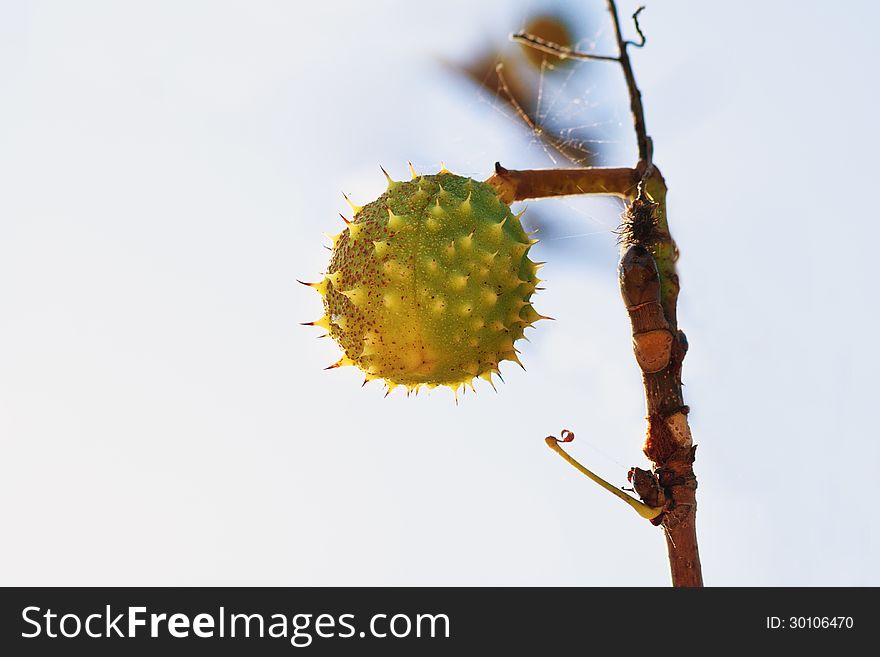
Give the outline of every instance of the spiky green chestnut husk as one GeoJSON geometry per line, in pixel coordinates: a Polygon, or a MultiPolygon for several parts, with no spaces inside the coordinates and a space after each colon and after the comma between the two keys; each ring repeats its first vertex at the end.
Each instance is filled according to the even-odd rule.
{"type": "Polygon", "coordinates": [[[332,259],[322,282],[311,284],[323,297],[325,316],[310,324],[324,327],[345,353],[335,366],[355,365],[366,373],[366,381],[383,378],[389,390],[400,384],[409,391],[446,384],[455,392],[478,376],[492,383],[492,373],[499,374],[499,362],[508,360],[520,363],[515,346],[526,328],[542,318],[529,301],[540,280],[536,274],[540,264],[530,260],[527,253],[536,240],[530,240],[517,217],[489,185],[442,170],[439,174],[418,177],[406,182],[389,181],[387,192],[364,207],[353,206],[354,218],[340,234],[333,237],[332,259]]]}

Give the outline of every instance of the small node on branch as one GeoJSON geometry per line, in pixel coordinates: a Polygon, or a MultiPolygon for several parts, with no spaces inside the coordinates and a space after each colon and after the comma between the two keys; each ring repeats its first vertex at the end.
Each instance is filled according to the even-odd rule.
{"type": "Polygon", "coordinates": [[[626,209],[622,217],[621,223],[615,231],[618,236],[618,243],[624,246],[632,246],[636,245],[650,248],[664,237],[658,227],[657,210],[658,204],[646,198],[640,189],[640,195],[626,209]]]}
{"type": "Polygon", "coordinates": [[[690,449],[693,445],[692,437],[687,418],[689,410],[688,406],[683,406],[667,416],[660,413],[651,413],[648,417],[648,424],[643,451],[650,460],[655,463],[668,463],[676,453],[683,449],[690,449]]]}
{"type": "MultiPolygon", "coordinates": [[[[660,484],[656,475],[649,470],[634,467],[627,473],[627,479],[632,485],[634,490],[645,504],[657,508],[665,508],[669,502],[665,492],[660,484]]],[[[662,523],[663,517],[662,514],[651,520],[652,524],[658,525],[662,523]]]]}

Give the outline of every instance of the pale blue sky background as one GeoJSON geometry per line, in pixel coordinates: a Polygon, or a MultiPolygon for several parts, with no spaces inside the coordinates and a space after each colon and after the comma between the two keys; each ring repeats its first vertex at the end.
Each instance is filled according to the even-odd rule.
{"type": "MultiPolygon", "coordinates": [[[[442,161],[458,172],[485,178],[497,159],[512,168],[551,167],[551,161],[493,98],[451,75],[439,60],[461,61],[506,41],[540,2],[367,3],[221,2],[5,2],[0,2],[0,451],[0,581],[4,584],[227,585],[666,585],[668,578],[662,534],[568,467],[545,447],[543,437],[566,426],[579,435],[570,451],[617,484],[631,465],[642,465],[643,394],[615,281],[617,204],[602,200],[543,201],[529,206],[557,232],[534,250],[548,280],[535,305],[559,321],[543,323],[522,350],[528,373],[509,366],[497,395],[485,385],[455,406],[445,389],[413,400],[366,387],[354,370],[321,371],[339,352],[297,323],[320,315],[319,299],[293,280],[314,278],[327,262],[321,232],[338,230],[343,190],[366,202],[385,188],[378,164],[403,177],[408,159],[429,173],[442,161]]],[[[879,585],[876,503],[877,431],[877,219],[873,203],[877,166],[877,4],[866,2],[652,2],[642,18],[650,44],[633,55],[657,158],[670,186],[670,221],[682,252],[680,323],[691,339],[684,380],[698,452],[700,541],[706,582],[717,585],[879,585]]],[[[613,66],[587,64],[560,91],[547,81],[545,109],[596,125],[609,144],[603,163],[626,166],[634,158],[623,86],[613,66]]],[[[566,5],[584,26],[582,47],[610,48],[599,0],[566,5]]]]}

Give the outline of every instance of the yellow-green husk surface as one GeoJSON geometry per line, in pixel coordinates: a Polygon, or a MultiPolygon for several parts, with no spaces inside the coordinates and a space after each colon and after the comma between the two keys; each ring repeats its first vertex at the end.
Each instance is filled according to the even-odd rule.
{"type": "Polygon", "coordinates": [[[518,218],[489,185],[442,170],[438,175],[415,176],[408,182],[390,180],[386,193],[363,207],[353,206],[355,216],[333,240],[332,258],[321,282],[309,284],[322,295],[325,315],[311,324],[325,328],[345,353],[333,367],[352,364],[365,372],[367,381],[383,378],[389,391],[399,385],[416,392],[420,386],[446,385],[455,392],[478,376],[490,382],[504,359],[520,363],[515,346],[527,327],[542,318],[529,301],[540,281],[536,273],[541,264],[528,259],[529,250],[536,241],[529,239],[518,218]]]}

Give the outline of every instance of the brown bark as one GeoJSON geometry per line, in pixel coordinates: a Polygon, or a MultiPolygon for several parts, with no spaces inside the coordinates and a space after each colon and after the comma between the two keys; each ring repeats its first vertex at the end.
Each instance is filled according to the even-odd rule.
{"type": "Polygon", "coordinates": [[[496,163],[495,174],[485,181],[496,189],[501,199],[508,204],[523,200],[584,194],[611,195],[623,198],[633,196],[641,177],[640,171],[632,168],[588,168],[524,170],[509,170],[496,163]]]}
{"type": "MultiPolygon", "coordinates": [[[[646,399],[648,426],[643,451],[653,465],[650,471],[633,468],[629,477],[636,491],[645,503],[654,506],[664,506],[664,513],[653,522],[662,525],[665,531],[673,585],[677,587],[702,587],[702,579],[696,532],[696,479],[693,469],[695,451],[687,421],[688,407],[684,404],[681,383],[681,367],[688,346],[683,333],[676,328],[674,315],[670,320],[661,303],[661,284],[656,262],[648,247],[652,240],[661,239],[662,233],[637,225],[635,231],[631,225],[624,237],[625,248],[619,267],[621,293],[631,320],[634,352],[642,373],[646,399]],[[633,240],[633,234],[640,235],[640,239],[633,240]]],[[[638,199],[629,207],[627,221],[652,221],[652,215],[643,208],[648,202],[638,199]]]]}
{"type": "Polygon", "coordinates": [[[702,587],[703,583],[696,531],[696,499],[695,494],[697,483],[693,470],[693,462],[696,447],[692,447],[678,451],[661,464],[655,464],[655,473],[661,486],[667,491],[671,499],[669,509],[662,517],[662,525],[665,529],[668,554],[674,587],[702,587]]]}

